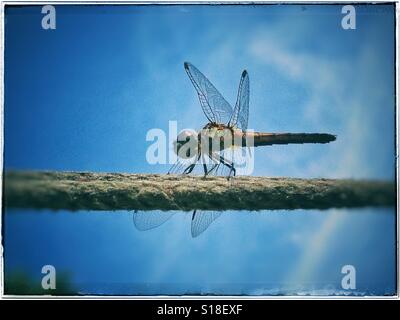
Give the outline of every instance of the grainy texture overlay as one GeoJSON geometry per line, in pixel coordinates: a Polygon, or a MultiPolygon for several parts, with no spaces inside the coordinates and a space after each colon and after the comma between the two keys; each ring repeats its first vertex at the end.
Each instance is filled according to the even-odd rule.
{"type": "Polygon", "coordinates": [[[38,208],[77,210],[83,209],[88,210],[191,210],[195,209],[214,210],[229,210],[296,209],[321,209],[347,207],[382,206],[395,206],[395,182],[358,180],[307,179],[255,177],[237,177],[230,181],[220,177],[209,177],[143,174],[68,172],[10,171],[5,173],[4,186],[4,204],[6,208],[38,208]]]}

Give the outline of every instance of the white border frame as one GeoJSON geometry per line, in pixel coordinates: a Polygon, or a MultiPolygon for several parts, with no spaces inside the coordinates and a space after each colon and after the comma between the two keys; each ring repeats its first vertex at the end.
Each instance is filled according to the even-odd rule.
{"type": "MultiPolygon", "coordinates": [[[[234,301],[247,300],[399,300],[400,290],[399,276],[400,272],[399,257],[399,216],[400,204],[399,197],[400,193],[399,186],[399,138],[400,132],[399,128],[400,118],[398,105],[400,101],[399,94],[399,50],[398,46],[400,9],[399,0],[393,1],[376,0],[374,1],[364,1],[360,0],[348,1],[339,0],[335,1],[326,0],[316,1],[293,1],[289,0],[281,1],[228,1],[224,0],[216,1],[207,1],[203,0],[195,1],[171,1],[165,0],[151,1],[100,1],[96,0],[76,1],[61,1],[63,0],[43,1],[28,0],[22,1],[5,1],[1,0],[0,17],[0,35],[1,39],[0,50],[0,75],[1,79],[0,90],[0,109],[1,113],[0,128],[0,146],[1,150],[0,161],[0,204],[2,208],[4,140],[4,56],[5,34],[4,29],[5,23],[4,10],[6,5],[44,5],[48,4],[59,5],[115,5],[119,4],[130,5],[144,5],[159,4],[163,5],[174,4],[234,4],[238,5],[242,4],[319,4],[323,5],[332,4],[377,4],[382,3],[391,4],[395,4],[395,63],[396,67],[395,78],[396,86],[395,108],[396,160],[396,241],[396,269],[397,295],[393,296],[247,296],[221,296],[195,295],[171,296],[167,295],[149,296],[142,295],[126,296],[109,296],[87,295],[82,296],[28,295],[4,295],[4,250],[3,246],[2,231],[0,234],[0,255],[1,253],[0,266],[1,271],[0,280],[0,299],[13,300],[108,300],[112,299],[121,300],[213,300],[230,300],[234,301]]],[[[2,225],[3,210],[0,215],[0,229],[2,225]]]]}

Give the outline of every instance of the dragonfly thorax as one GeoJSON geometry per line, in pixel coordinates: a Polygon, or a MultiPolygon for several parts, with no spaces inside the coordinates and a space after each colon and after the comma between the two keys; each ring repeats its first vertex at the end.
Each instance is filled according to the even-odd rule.
{"type": "Polygon", "coordinates": [[[242,140],[243,134],[241,130],[234,128],[232,128],[222,124],[209,123],[198,132],[187,130],[182,131],[178,136],[177,139],[174,143],[174,150],[179,157],[186,159],[192,158],[198,156],[202,153],[207,154],[217,153],[223,150],[236,146],[238,147],[242,146],[242,140]]]}
{"type": "Polygon", "coordinates": [[[203,128],[199,134],[199,138],[201,142],[201,148],[204,153],[207,149],[209,153],[213,152],[217,152],[236,146],[241,146],[242,140],[242,131],[238,129],[226,126],[227,125],[210,123],[203,128]]]}

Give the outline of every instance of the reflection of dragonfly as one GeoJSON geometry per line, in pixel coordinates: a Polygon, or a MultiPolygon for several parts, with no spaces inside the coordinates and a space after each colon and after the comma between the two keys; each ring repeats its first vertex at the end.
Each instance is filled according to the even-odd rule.
{"type": "MultiPolygon", "coordinates": [[[[254,147],[278,144],[326,143],[336,140],[334,135],[323,133],[273,133],[251,132],[247,131],[249,111],[249,79],[247,71],[243,71],[239,85],[237,100],[234,109],[229,104],[212,84],[196,67],[189,63],[185,62],[184,67],[197,92],[201,106],[209,122],[199,132],[195,132],[187,130],[183,131],[178,135],[177,140],[174,144],[178,159],[169,172],[175,174],[181,173],[188,174],[195,172],[194,168],[199,168],[204,175],[223,175],[229,179],[236,174],[235,163],[235,153],[239,148],[231,148],[236,146],[243,147],[254,147]],[[217,151],[210,146],[218,146],[217,151]]],[[[152,211],[146,212],[134,211],[134,223],[137,229],[142,230],[152,229],[166,222],[175,212],[168,212],[152,211]]],[[[193,237],[200,235],[214,220],[220,216],[221,212],[200,212],[195,210],[192,215],[191,232],[193,237]]]]}

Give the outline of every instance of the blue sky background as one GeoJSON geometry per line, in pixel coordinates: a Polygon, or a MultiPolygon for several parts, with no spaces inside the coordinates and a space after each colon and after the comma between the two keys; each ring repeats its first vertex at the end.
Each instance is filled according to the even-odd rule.
{"type": "MultiPolygon", "coordinates": [[[[357,5],[357,30],[341,29],[341,6],[268,5],[267,6],[56,6],[57,30],[41,29],[41,6],[6,8],[5,53],[5,168],[21,169],[147,173],[165,173],[170,166],[147,164],[145,154],[150,143],[145,140],[148,129],[156,128],[168,130],[168,121],[177,119],[179,129],[202,127],[206,121],[193,88],[183,68],[183,61],[190,61],[206,75],[232,105],[235,101],[238,83],[243,69],[247,69],[250,76],[250,108],[249,127],[258,131],[277,132],[326,132],[338,135],[336,142],[326,145],[301,145],[268,147],[255,150],[255,176],[270,176],[395,179],[394,123],[394,15],[392,6],[357,5]]],[[[208,293],[233,294],[393,294],[395,289],[395,208],[367,208],[354,210],[237,212],[222,214],[200,238],[190,239],[190,215],[178,214],[160,228],[145,232],[134,230],[131,213],[80,213],[20,210],[5,210],[5,271],[23,270],[40,280],[42,265],[51,264],[61,271],[68,271],[80,292],[125,294],[208,293]],[[357,290],[350,292],[341,291],[341,266],[351,264],[357,268],[357,290]]]]}

